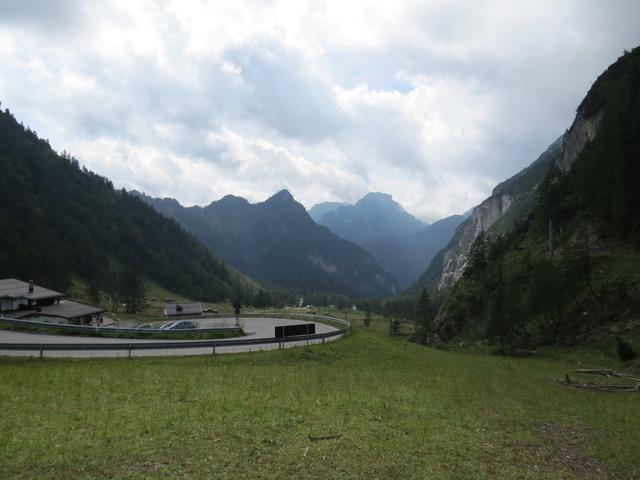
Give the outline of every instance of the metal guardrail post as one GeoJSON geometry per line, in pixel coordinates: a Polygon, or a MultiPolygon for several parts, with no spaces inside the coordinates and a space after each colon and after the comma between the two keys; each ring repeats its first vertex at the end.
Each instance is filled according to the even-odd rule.
{"type": "Polygon", "coordinates": [[[40,353],[39,358],[42,359],[43,359],[44,344],[43,346],[41,343],[40,348],[40,353]]]}

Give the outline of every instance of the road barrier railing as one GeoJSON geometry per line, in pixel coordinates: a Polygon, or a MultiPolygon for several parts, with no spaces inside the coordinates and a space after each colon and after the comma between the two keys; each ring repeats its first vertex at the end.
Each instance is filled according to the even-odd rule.
{"type": "MultiPolygon", "coordinates": [[[[282,338],[271,337],[267,338],[233,338],[221,340],[193,340],[171,341],[154,341],[148,340],[137,342],[93,342],[71,343],[0,343],[0,350],[39,352],[41,358],[46,351],[128,351],[130,357],[132,351],[141,350],[158,350],[208,348],[215,354],[217,348],[252,345],[278,345],[278,348],[284,348],[285,343],[296,342],[307,342],[317,340],[323,341],[333,337],[345,335],[351,331],[351,323],[338,318],[304,314],[295,316],[303,317],[308,320],[311,316],[315,321],[332,322],[337,323],[343,327],[328,332],[306,335],[301,335],[282,338]]],[[[48,326],[52,325],[45,322],[37,322],[48,326]]],[[[0,321],[7,320],[3,317],[0,321]]]]}
{"type": "Polygon", "coordinates": [[[314,321],[319,321],[325,323],[334,323],[339,325],[348,331],[352,330],[351,329],[351,324],[349,321],[339,318],[331,316],[324,315],[310,314],[292,314],[291,317],[294,318],[299,318],[307,320],[311,319],[314,321]]]}
{"type": "Polygon", "coordinates": [[[243,327],[237,326],[213,327],[209,328],[175,329],[134,328],[119,327],[65,324],[50,322],[34,321],[22,319],[14,319],[6,317],[0,317],[0,324],[10,325],[15,327],[33,329],[54,329],[80,333],[133,334],[145,335],[160,334],[166,335],[192,333],[224,333],[235,332],[240,333],[243,327]]]}

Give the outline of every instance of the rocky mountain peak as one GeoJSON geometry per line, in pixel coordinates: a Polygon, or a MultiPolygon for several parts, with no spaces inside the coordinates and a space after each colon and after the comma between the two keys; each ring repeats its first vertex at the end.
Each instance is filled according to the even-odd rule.
{"type": "Polygon", "coordinates": [[[266,202],[279,201],[295,201],[295,200],[291,193],[286,189],[283,189],[278,192],[266,200],[266,202]]]}

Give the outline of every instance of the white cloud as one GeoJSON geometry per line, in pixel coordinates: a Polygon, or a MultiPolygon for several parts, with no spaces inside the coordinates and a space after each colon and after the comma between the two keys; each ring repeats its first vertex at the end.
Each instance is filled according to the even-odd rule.
{"type": "Polygon", "coordinates": [[[595,1],[533,2],[518,5],[500,0],[484,2],[446,1],[265,1],[212,2],[172,0],[162,4],[138,0],[89,3],[69,0],[45,2],[6,0],[0,2],[0,101],[60,150],[67,149],[91,168],[113,179],[116,185],[143,190],[152,195],[172,196],[187,204],[204,204],[231,192],[257,202],[285,187],[307,206],[326,200],[354,201],[369,191],[388,191],[410,211],[429,221],[468,209],[489,194],[492,186],[534,160],[571,122],[574,110],[596,76],[624,50],[640,43],[640,5],[630,0],[611,3],[595,1]]]}

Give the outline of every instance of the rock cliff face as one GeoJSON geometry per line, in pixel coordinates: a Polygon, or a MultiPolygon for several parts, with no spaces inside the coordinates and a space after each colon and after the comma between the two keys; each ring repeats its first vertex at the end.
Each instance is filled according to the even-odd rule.
{"type": "Polygon", "coordinates": [[[507,194],[495,195],[490,197],[478,206],[474,208],[470,217],[458,227],[456,234],[457,240],[454,246],[445,253],[442,266],[442,271],[438,285],[438,289],[446,288],[451,286],[459,279],[463,272],[466,265],[468,253],[473,242],[480,233],[488,231],[490,227],[508,211],[512,204],[511,197],[507,194]]]}
{"type": "Polygon", "coordinates": [[[504,187],[496,187],[494,194],[473,210],[471,217],[460,226],[454,237],[455,243],[445,251],[442,266],[442,271],[436,288],[440,289],[452,286],[461,276],[466,265],[467,257],[471,245],[480,232],[486,232],[491,234],[490,228],[510,210],[514,210],[516,216],[523,214],[528,210],[519,204],[533,200],[536,186],[544,177],[543,170],[532,168],[542,160],[551,161],[563,172],[568,172],[586,144],[594,139],[603,116],[602,108],[589,116],[584,114],[584,109],[580,109],[571,127],[561,139],[554,142],[544,154],[530,167],[506,182],[504,187]],[[522,184],[522,188],[518,189],[517,182],[522,184]],[[514,186],[509,193],[504,191],[514,186]],[[532,178],[526,182],[527,175],[532,178]]]}
{"type": "Polygon", "coordinates": [[[471,216],[459,225],[449,244],[434,257],[428,268],[409,290],[415,292],[425,288],[432,290],[450,287],[460,278],[465,268],[470,247],[480,232],[485,232],[489,235],[503,234],[511,229],[515,221],[527,215],[535,202],[537,185],[544,179],[552,165],[560,161],[562,153],[563,136],[555,141],[530,165],[519,173],[497,185],[489,198],[473,209],[471,216]]]}
{"type": "Polygon", "coordinates": [[[567,132],[564,138],[562,146],[562,156],[557,163],[558,168],[564,172],[568,172],[574,162],[587,143],[594,139],[603,116],[603,109],[588,117],[584,115],[583,110],[579,110],[571,127],[567,132]]]}

